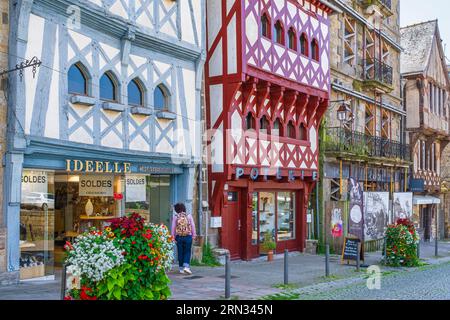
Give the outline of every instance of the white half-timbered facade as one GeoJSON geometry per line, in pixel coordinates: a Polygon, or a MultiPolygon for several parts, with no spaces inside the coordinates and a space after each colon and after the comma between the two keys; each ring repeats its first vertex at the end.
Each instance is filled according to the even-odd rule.
{"type": "MultiPolygon", "coordinates": [[[[204,22],[205,0],[17,0],[11,10],[10,51],[10,67],[36,56],[42,63],[33,75],[31,68],[12,74],[9,80],[9,144],[6,159],[6,176],[5,205],[8,227],[8,267],[10,271],[17,270],[22,259],[19,241],[29,241],[29,231],[19,232],[19,225],[28,224],[24,219],[24,190],[29,187],[34,191],[35,185],[28,186],[29,177],[44,173],[48,183],[43,192],[54,199],[54,213],[51,204],[47,206],[49,214],[55,216],[52,229],[57,240],[60,231],[68,231],[71,227],[66,218],[64,230],[57,230],[57,214],[67,215],[68,207],[58,203],[57,190],[70,190],[70,181],[81,181],[84,175],[111,176],[115,189],[108,195],[111,208],[97,207],[93,198],[94,211],[108,210],[118,216],[138,210],[155,222],[169,223],[170,205],[181,200],[191,209],[193,197],[195,165],[201,160],[201,134],[200,117],[201,81],[204,59],[204,22]],[[132,196],[131,179],[147,179],[141,198],[132,196]],[[66,188],[60,183],[68,180],[66,188]],[[80,177],[71,179],[74,172],[80,177]],[[154,181],[156,175],[163,178],[154,181]]],[[[76,225],[77,214],[73,213],[70,218],[76,225]]]]}

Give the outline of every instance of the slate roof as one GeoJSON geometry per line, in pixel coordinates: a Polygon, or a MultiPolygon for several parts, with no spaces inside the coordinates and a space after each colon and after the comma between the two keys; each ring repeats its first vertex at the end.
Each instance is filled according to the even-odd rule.
{"type": "Polygon", "coordinates": [[[429,58],[430,56],[438,22],[437,20],[433,20],[405,27],[400,29],[401,33],[401,45],[404,49],[401,55],[401,74],[412,73],[420,73],[425,71],[428,64],[429,58]]]}

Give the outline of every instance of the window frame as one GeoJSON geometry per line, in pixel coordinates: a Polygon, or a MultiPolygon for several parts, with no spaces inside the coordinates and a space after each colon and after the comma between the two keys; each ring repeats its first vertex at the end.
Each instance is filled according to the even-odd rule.
{"type": "Polygon", "coordinates": [[[171,109],[171,95],[169,89],[162,83],[161,83],[157,85],[153,91],[153,106],[154,110],[158,111],[170,111],[171,109]],[[155,99],[155,93],[158,89],[162,92],[164,99],[164,106],[162,109],[158,108],[156,108],[155,99]]]}
{"type": "Polygon", "coordinates": [[[128,82],[127,89],[127,99],[128,105],[135,107],[145,107],[145,88],[142,83],[142,81],[138,78],[134,78],[128,82]],[[138,89],[141,94],[141,100],[140,104],[130,103],[130,100],[129,87],[132,82],[134,82],[138,89]]]}
{"type": "Polygon", "coordinates": [[[274,23],[273,28],[273,37],[272,41],[282,46],[285,46],[286,40],[285,42],[285,37],[284,32],[285,34],[284,26],[280,19],[278,20],[274,23]],[[281,37],[279,42],[278,35],[281,37]],[[278,30],[278,25],[280,28],[280,30],[278,30]]]}
{"type": "Polygon", "coordinates": [[[72,95],[89,96],[90,96],[90,84],[91,78],[84,64],[79,61],[70,66],[67,72],[67,92],[72,95]],[[72,92],[71,93],[69,84],[71,82],[69,78],[70,70],[74,67],[79,71],[82,76],[84,80],[84,93],[76,92],[72,92]]]}
{"type": "Polygon", "coordinates": [[[311,40],[311,59],[317,62],[320,62],[320,49],[318,40],[316,38],[313,38],[312,42],[311,40]]]}
{"type": "Polygon", "coordinates": [[[298,48],[297,50],[298,45],[297,44],[297,33],[294,27],[292,26],[288,29],[287,38],[287,45],[288,49],[292,50],[297,52],[298,48]],[[292,42],[293,40],[293,44],[292,42]],[[292,48],[291,46],[292,44],[292,48]]]}
{"type": "Polygon", "coordinates": [[[306,57],[309,57],[309,39],[306,33],[307,32],[302,32],[302,33],[299,39],[300,39],[300,54],[306,57]],[[304,39],[305,43],[305,45],[303,49],[302,43],[303,43],[302,39],[304,39]]]}
{"type": "Polygon", "coordinates": [[[272,38],[272,34],[271,19],[268,13],[266,12],[264,12],[261,16],[260,23],[261,21],[261,26],[260,35],[265,38],[270,39],[272,38]],[[263,20],[264,18],[267,19],[267,31],[265,35],[264,33],[263,24],[264,24],[263,20]]]}
{"type": "Polygon", "coordinates": [[[101,83],[101,79],[105,76],[110,80],[113,87],[113,100],[109,99],[103,98],[101,92],[101,86],[99,86],[99,94],[100,100],[110,102],[118,103],[119,101],[119,95],[118,93],[120,92],[119,87],[119,83],[117,79],[117,78],[113,72],[109,70],[103,73],[99,80],[99,84],[101,83]]]}

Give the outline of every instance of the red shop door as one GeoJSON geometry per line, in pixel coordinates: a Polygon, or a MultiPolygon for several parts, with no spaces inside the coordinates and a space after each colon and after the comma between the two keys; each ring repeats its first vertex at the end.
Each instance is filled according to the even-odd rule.
{"type": "Polygon", "coordinates": [[[241,210],[240,203],[240,192],[236,191],[229,191],[228,194],[228,201],[227,214],[224,220],[224,230],[227,234],[226,233],[227,240],[228,238],[226,249],[230,250],[230,255],[232,259],[239,259],[241,256],[241,234],[240,211],[241,210]]]}

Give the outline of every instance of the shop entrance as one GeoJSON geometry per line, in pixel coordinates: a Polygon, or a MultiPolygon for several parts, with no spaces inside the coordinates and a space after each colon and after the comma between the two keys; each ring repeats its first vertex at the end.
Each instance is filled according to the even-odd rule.
{"type": "Polygon", "coordinates": [[[253,205],[252,216],[252,256],[255,257],[267,254],[271,246],[276,245],[276,251],[281,251],[285,249],[296,249],[297,245],[296,208],[296,192],[292,191],[261,191],[253,193],[252,201],[253,205]]]}
{"type": "Polygon", "coordinates": [[[233,191],[228,192],[228,201],[227,216],[224,220],[225,228],[229,232],[228,235],[229,239],[228,244],[228,249],[230,252],[230,257],[233,259],[239,259],[241,256],[241,234],[242,230],[241,219],[241,207],[240,192],[236,190],[231,190],[233,191]]]}

